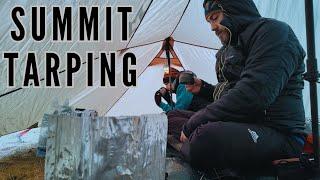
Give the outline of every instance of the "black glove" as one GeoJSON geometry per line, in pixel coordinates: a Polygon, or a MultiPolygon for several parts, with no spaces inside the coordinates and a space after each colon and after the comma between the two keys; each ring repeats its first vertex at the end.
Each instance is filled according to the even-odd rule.
{"type": "Polygon", "coordinates": [[[165,100],[168,104],[174,103],[171,101],[170,92],[165,88],[163,87],[159,89],[159,91],[161,95],[165,100]]]}
{"type": "Polygon", "coordinates": [[[158,106],[160,106],[161,100],[161,94],[159,90],[157,91],[156,92],[154,96],[155,102],[158,106]]]}
{"type": "Polygon", "coordinates": [[[161,96],[164,96],[168,91],[165,87],[161,87],[158,91],[160,92],[161,96]]]}
{"type": "Polygon", "coordinates": [[[171,100],[169,99],[171,99],[169,91],[165,91],[167,92],[163,95],[162,96],[169,105],[171,102],[171,100]]]}
{"type": "Polygon", "coordinates": [[[169,105],[170,101],[170,96],[169,92],[166,88],[162,87],[157,91],[159,91],[161,95],[168,103],[169,105]]]}
{"type": "Polygon", "coordinates": [[[179,81],[180,74],[178,74],[176,78],[173,82],[172,86],[173,86],[172,92],[176,93],[178,86],[180,82],[179,81]]]}

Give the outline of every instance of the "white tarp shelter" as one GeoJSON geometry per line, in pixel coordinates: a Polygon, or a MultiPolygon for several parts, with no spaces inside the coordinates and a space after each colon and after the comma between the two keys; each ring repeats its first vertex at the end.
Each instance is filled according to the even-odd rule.
{"type": "MultiPolygon", "coordinates": [[[[54,51],[62,55],[68,51],[74,51],[85,57],[85,51],[117,51],[118,63],[121,59],[123,51],[135,53],[137,60],[138,87],[129,88],[122,86],[120,82],[122,67],[121,62],[116,66],[118,86],[114,88],[102,88],[98,86],[100,71],[95,71],[95,83],[93,87],[86,87],[86,69],[84,65],[76,75],[74,88],[42,88],[38,89],[32,88],[21,89],[11,93],[10,92],[18,88],[7,88],[7,61],[0,57],[0,135],[5,134],[26,128],[40,120],[44,113],[50,113],[56,108],[56,104],[62,104],[67,100],[72,106],[80,108],[95,109],[101,115],[127,115],[133,113],[130,109],[147,113],[155,113],[160,112],[159,108],[152,104],[154,91],[161,85],[161,64],[153,65],[152,63],[161,51],[163,42],[167,37],[171,37],[175,40],[173,49],[182,68],[194,71],[200,77],[212,83],[216,81],[214,69],[216,50],[221,46],[219,41],[211,31],[209,25],[205,20],[202,5],[203,0],[141,0],[137,1],[123,0],[95,0],[85,1],[69,0],[65,1],[32,0],[14,1],[0,1],[0,15],[2,19],[0,26],[0,52],[7,51],[19,51],[23,57],[15,63],[16,75],[16,82],[21,85],[25,64],[25,56],[27,51],[37,51],[37,59],[41,78],[44,77],[44,51],[54,51]],[[129,19],[130,31],[130,40],[124,43],[119,40],[119,16],[113,16],[114,40],[109,43],[104,42],[105,24],[100,25],[101,37],[102,41],[94,43],[81,43],[76,41],[61,43],[50,42],[52,23],[49,19],[47,23],[46,40],[39,42],[35,42],[27,37],[20,43],[13,42],[8,32],[16,27],[10,18],[11,9],[17,5],[25,7],[26,15],[23,19],[24,27],[29,28],[31,6],[43,5],[47,7],[47,17],[52,17],[51,6],[68,6],[75,7],[73,17],[78,18],[78,6],[99,6],[101,18],[103,15],[105,6],[112,5],[114,15],[116,5],[129,5],[133,6],[133,11],[129,19]]],[[[254,0],[262,16],[274,18],[284,21],[291,25],[302,45],[306,49],[304,6],[304,0],[254,0]]],[[[320,50],[320,1],[314,0],[315,14],[316,49],[320,50]]],[[[306,116],[310,118],[309,92],[307,82],[304,92],[306,116]]],[[[78,37],[77,21],[73,21],[73,37],[78,37]]],[[[65,74],[60,72],[61,84],[64,84],[65,74]]],[[[60,70],[65,69],[65,61],[61,60],[60,70]]],[[[98,61],[93,65],[98,69],[99,65],[98,61]]],[[[320,59],[319,50],[316,59],[320,59]]],[[[86,59],[82,59],[84,64],[86,59]]]]}

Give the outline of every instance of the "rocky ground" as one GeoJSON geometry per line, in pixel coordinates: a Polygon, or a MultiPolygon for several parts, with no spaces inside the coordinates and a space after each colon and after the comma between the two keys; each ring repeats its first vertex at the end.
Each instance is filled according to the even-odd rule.
{"type": "Polygon", "coordinates": [[[0,180],[23,180],[27,179],[38,180],[43,180],[44,178],[44,170],[45,162],[44,158],[40,158],[35,156],[36,152],[35,149],[33,149],[26,152],[17,154],[3,159],[0,159],[0,180]]]}

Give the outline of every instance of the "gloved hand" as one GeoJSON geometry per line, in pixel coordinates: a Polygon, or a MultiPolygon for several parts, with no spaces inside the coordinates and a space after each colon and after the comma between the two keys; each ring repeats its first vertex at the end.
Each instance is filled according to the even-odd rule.
{"type": "Polygon", "coordinates": [[[160,106],[161,100],[161,94],[159,90],[157,91],[156,92],[154,96],[155,103],[159,106],[160,106]]]}
{"type": "Polygon", "coordinates": [[[169,91],[165,88],[163,87],[158,90],[159,91],[161,95],[164,99],[165,100],[169,103],[170,101],[170,96],[169,91]]]}
{"type": "Polygon", "coordinates": [[[162,87],[158,90],[161,94],[161,96],[163,96],[169,91],[164,87],[162,87]]]}
{"type": "Polygon", "coordinates": [[[169,91],[165,91],[167,92],[163,95],[162,96],[169,105],[171,102],[171,100],[169,99],[171,99],[169,91]]]}
{"type": "Polygon", "coordinates": [[[170,96],[169,91],[165,88],[163,87],[159,89],[159,93],[160,92],[162,97],[163,97],[169,105],[170,102],[170,96]]]}

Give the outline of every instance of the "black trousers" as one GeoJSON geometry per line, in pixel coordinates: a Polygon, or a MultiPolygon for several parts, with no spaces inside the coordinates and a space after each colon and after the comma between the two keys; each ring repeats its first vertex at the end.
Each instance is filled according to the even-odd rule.
{"type": "MultiPolygon", "coordinates": [[[[191,165],[201,168],[240,168],[263,167],[269,165],[274,160],[293,157],[299,157],[304,146],[298,142],[290,135],[282,133],[272,128],[263,126],[258,124],[253,124],[233,122],[220,122],[209,122],[198,127],[190,136],[188,142],[183,144],[181,152],[188,161],[190,161],[191,165]]],[[[168,133],[179,139],[183,124],[192,116],[194,112],[188,111],[176,110],[168,113],[169,130],[168,133]]]]}

